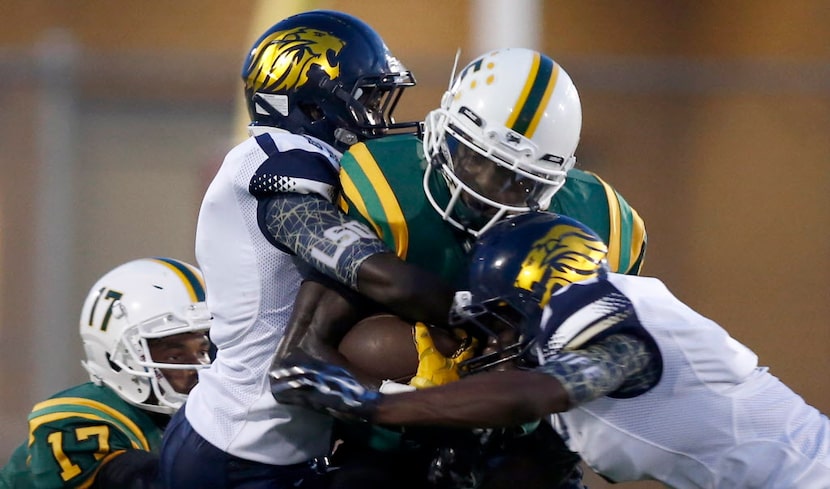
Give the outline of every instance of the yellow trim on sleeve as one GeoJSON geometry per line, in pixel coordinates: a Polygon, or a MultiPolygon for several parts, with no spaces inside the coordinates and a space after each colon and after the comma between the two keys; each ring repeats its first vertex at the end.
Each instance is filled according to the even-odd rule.
{"type": "MultiPolygon", "coordinates": [[[[371,225],[377,235],[381,237],[382,233],[380,228],[371,217],[361,195],[358,191],[353,181],[347,172],[341,171],[340,176],[340,180],[343,194],[348,197],[348,198],[354,206],[359,214],[363,216],[371,225]]],[[[347,212],[348,206],[348,202],[344,197],[342,200],[341,209],[345,212],[347,212]]],[[[351,149],[355,149],[354,145],[351,149]]]]}
{"type": "MultiPolygon", "coordinates": [[[[387,219],[388,225],[394,236],[395,240],[396,254],[403,259],[407,256],[409,239],[408,226],[402,210],[395,194],[373,156],[365,144],[353,146],[350,150],[356,161],[371,183],[380,202],[387,219]]],[[[377,233],[378,226],[374,225],[377,233]]],[[[380,232],[379,236],[384,237],[380,232]]],[[[365,211],[365,207],[361,212],[365,211]]]]}

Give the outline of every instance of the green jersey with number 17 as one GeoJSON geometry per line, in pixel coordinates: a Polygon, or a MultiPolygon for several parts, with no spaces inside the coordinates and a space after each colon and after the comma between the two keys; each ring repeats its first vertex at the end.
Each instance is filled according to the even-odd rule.
{"type": "Polygon", "coordinates": [[[95,475],[102,465],[127,450],[137,449],[159,453],[161,444],[162,430],[148,413],[124,401],[109,388],[88,382],[63,391],[46,400],[35,405],[28,418],[29,430],[29,439],[14,452],[7,465],[0,470],[0,489],[19,489],[86,488],[91,486],[95,475]]]}

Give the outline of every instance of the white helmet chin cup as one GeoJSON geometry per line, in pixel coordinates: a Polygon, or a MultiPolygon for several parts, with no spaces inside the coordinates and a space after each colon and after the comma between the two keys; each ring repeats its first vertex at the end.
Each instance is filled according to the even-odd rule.
{"type": "Polygon", "coordinates": [[[84,303],[80,319],[80,334],[87,358],[82,363],[93,382],[110,387],[125,401],[149,411],[170,414],[176,411],[184,402],[186,394],[175,392],[160,369],[189,370],[204,368],[204,364],[171,364],[154,361],[151,357],[148,341],[191,332],[209,332],[211,318],[204,299],[204,282],[200,271],[192,265],[169,258],[144,258],[120,265],[103,276],[91,289],[84,303]]]}
{"type": "Polygon", "coordinates": [[[425,119],[423,145],[429,163],[423,184],[429,200],[442,217],[456,227],[477,236],[505,216],[549,207],[552,197],[564,184],[567,173],[575,164],[575,152],[580,136],[582,115],[578,93],[568,74],[553,60],[533,50],[512,48],[488,52],[466,66],[442,98],[442,107],[433,111],[425,119]],[[441,174],[452,194],[446,203],[429,187],[435,171],[441,174]],[[465,158],[471,160],[480,157],[477,163],[464,165],[465,158]],[[480,163],[485,159],[491,162],[490,168],[480,163]],[[513,173],[512,180],[504,175],[513,173]]]}

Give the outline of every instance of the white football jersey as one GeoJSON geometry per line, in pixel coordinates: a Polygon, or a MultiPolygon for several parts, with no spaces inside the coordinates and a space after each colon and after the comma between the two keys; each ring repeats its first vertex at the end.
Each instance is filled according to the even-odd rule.
{"type": "Polygon", "coordinates": [[[593,469],[613,481],[658,480],[673,488],[773,488],[830,489],[830,421],[757,363],[757,356],[714,322],[700,315],[676,299],[658,279],[612,274],[608,280],[631,300],[640,323],[656,342],[663,361],[662,377],[653,388],[633,398],[603,397],[551,417],[551,422],[572,450],[577,451],[593,469]]]}
{"type": "MultiPolygon", "coordinates": [[[[319,170],[335,177],[339,168],[339,153],[317,141],[275,129],[270,129],[245,141],[230,151],[207,191],[200,211],[196,233],[196,257],[205,278],[207,303],[213,317],[211,339],[218,348],[217,356],[210,368],[200,371],[198,384],[190,394],[185,408],[187,418],[197,433],[219,449],[241,458],[276,465],[289,465],[327,454],[330,443],[331,422],[329,417],[305,409],[277,404],[271,394],[267,373],[286,327],[301,280],[291,256],[268,242],[258,226],[256,198],[248,191],[253,177],[270,156],[299,152],[319,154],[313,158],[331,166],[319,170]]],[[[298,177],[270,178],[261,184],[278,186],[282,190],[325,195],[331,192],[308,175],[309,170],[300,164],[286,170],[303,172],[298,177]]],[[[284,162],[292,163],[290,155],[283,158],[270,158],[270,164],[284,162]]]]}

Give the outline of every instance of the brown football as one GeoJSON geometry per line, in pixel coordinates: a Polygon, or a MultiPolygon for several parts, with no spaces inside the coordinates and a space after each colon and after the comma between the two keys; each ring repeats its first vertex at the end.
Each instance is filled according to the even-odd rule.
{"type": "MultiPolygon", "coordinates": [[[[390,379],[405,383],[414,375],[417,369],[418,358],[412,334],[413,325],[391,314],[377,314],[366,318],[354,325],[341,341],[339,351],[356,367],[379,380],[390,379]]],[[[432,335],[438,349],[446,355],[451,355],[458,346],[458,341],[449,333],[434,327],[432,335]]]]}

